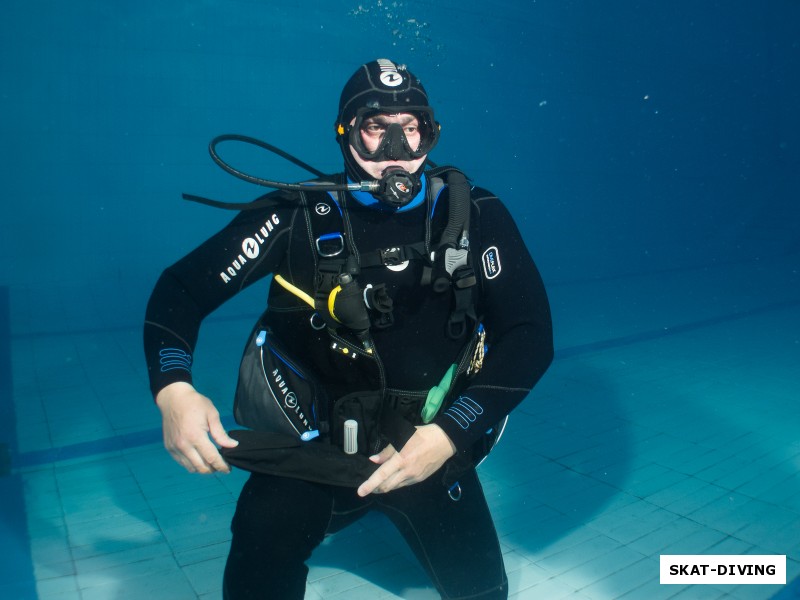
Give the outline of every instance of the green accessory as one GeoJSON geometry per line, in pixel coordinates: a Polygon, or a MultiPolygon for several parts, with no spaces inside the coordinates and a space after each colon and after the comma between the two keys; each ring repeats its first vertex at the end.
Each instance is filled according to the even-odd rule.
{"type": "Polygon", "coordinates": [[[452,364],[447,371],[438,385],[430,389],[427,395],[426,401],[421,412],[423,422],[427,424],[431,422],[439,410],[450,388],[456,373],[457,368],[457,364],[452,364]]]}

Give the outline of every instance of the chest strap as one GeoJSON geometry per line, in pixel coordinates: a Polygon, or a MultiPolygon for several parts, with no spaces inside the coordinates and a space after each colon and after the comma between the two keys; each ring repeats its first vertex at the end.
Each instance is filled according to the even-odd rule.
{"type": "Polygon", "coordinates": [[[418,243],[382,249],[378,249],[371,252],[360,254],[360,267],[367,268],[382,266],[396,266],[410,260],[423,260],[429,263],[424,242],[418,242],[418,243]]]}

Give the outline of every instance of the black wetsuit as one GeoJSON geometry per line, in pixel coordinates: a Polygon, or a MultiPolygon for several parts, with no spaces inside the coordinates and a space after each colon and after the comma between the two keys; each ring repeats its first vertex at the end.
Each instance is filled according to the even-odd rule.
{"type": "MultiPolygon", "coordinates": [[[[423,483],[360,500],[353,490],[264,475],[253,475],[243,489],[232,525],[233,539],[225,577],[226,598],[271,597],[302,598],[307,570],[304,563],[326,532],[333,530],[339,517],[360,515],[371,507],[384,511],[399,527],[444,598],[502,598],[507,594],[501,553],[478,479],[473,469],[461,477],[462,499],[454,503],[435,474],[423,483]]],[[[553,352],[549,307],[541,278],[508,211],[496,197],[478,188],[472,190],[471,248],[481,291],[476,309],[485,328],[488,350],[481,370],[468,381],[457,402],[440,412],[433,421],[445,431],[461,455],[468,453],[473,444],[523,400],[551,363],[553,352]]],[[[315,239],[321,232],[309,233],[309,214],[297,201],[297,195],[276,192],[273,206],[240,212],[230,224],[162,274],[148,304],[145,328],[145,348],[153,394],[174,381],[191,381],[191,358],[202,319],[245,287],[270,274],[278,273],[298,288],[313,295],[316,257],[315,239]]],[[[394,306],[392,326],[371,331],[385,386],[393,390],[426,390],[437,384],[465,347],[465,339],[452,340],[444,332],[454,302],[451,292],[437,293],[428,285],[420,285],[424,261],[412,260],[402,268],[379,266],[360,270],[359,285],[385,284],[394,306]]],[[[310,326],[311,308],[273,281],[270,288],[268,317],[271,328],[290,354],[303,360],[335,397],[351,388],[370,359],[359,360],[331,351],[328,333],[310,326]]],[[[340,195],[345,237],[353,254],[417,243],[426,237],[435,242],[447,222],[448,192],[446,188],[436,199],[430,191],[424,203],[405,211],[389,212],[360,204],[351,194],[340,195]]],[[[307,193],[307,211],[337,209],[331,194],[307,193]]]]}

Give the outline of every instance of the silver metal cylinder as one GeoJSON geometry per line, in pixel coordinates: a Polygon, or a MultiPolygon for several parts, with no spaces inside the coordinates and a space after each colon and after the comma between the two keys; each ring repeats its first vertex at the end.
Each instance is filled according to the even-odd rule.
{"type": "Polygon", "coordinates": [[[358,429],[358,425],[357,421],[351,419],[344,422],[344,438],[343,449],[346,454],[354,454],[358,452],[358,443],[357,439],[358,429]]]}

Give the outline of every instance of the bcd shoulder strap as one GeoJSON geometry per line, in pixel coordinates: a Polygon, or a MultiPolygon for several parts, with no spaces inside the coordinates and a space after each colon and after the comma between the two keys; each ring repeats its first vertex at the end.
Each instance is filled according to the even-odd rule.
{"type": "MultiPolygon", "coordinates": [[[[340,284],[343,273],[355,278],[363,268],[398,265],[409,260],[419,260],[424,262],[422,284],[431,286],[438,294],[452,289],[453,296],[452,309],[447,325],[447,335],[454,339],[461,339],[470,331],[470,322],[477,323],[476,298],[476,277],[470,250],[470,221],[471,203],[470,186],[465,175],[454,167],[444,166],[427,171],[429,209],[427,214],[425,239],[415,243],[392,247],[374,249],[364,252],[356,249],[346,233],[341,203],[332,192],[325,198],[331,202],[313,201],[309,193],[302,193],[305,214],[316,267],[314,298],[318,306],[325,308],[333,292],[340,284]],[[432,244],[430,240],[433,216],[440,196],[446,187],[449,194],[447,223],[437,244],[432,244]]],[[[365,298],[369,304],[370,295],[376,299],[371,306],[378,315],[372,319],[372,326],[383,327],[391,325],[391,299],[377,291],[367,291],[365,298]]],[[[323,316],[334,329],[342,324],[323,316]]]]}

